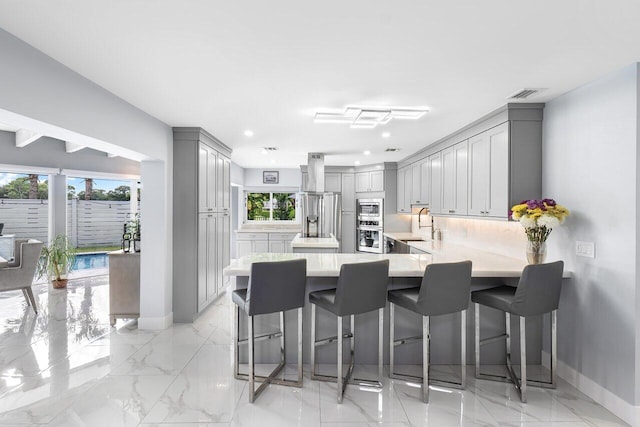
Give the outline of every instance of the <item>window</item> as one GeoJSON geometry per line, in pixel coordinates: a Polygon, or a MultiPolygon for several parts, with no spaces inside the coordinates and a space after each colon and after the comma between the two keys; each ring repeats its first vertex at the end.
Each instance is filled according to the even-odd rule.
{"type": "Polygon", "coordinates": [[[245,200],[246,212],[246,221],[283,221],[296,222],[296,193],[251,192],[247,192],[245,200]]]}

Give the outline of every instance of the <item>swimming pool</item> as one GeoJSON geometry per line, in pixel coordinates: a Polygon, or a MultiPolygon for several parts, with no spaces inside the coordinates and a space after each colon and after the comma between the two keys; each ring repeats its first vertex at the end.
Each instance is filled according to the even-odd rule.
{"type": "Polygon", "coordinates": [[[75,262],[71,270],[80,270],[97,269],[108,268],[108,253],[88,253],[86,254],[77,254],[75,262]]]}

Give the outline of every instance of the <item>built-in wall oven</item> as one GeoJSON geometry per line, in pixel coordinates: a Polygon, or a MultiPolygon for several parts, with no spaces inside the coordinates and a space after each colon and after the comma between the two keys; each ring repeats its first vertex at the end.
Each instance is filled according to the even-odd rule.
{"type": "Polygon", "coordinates": [[[384,253],[383,222],[383,199],[357,199],[357,250],[363,252],[380,253],[384,253]]]}

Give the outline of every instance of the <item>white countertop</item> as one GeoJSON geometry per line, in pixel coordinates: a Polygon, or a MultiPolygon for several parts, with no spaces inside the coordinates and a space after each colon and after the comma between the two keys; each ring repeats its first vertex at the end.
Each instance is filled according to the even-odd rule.
{"type": "Polygon", "coordinates": [[[318,248],[339,249],[339,242],[332,233],[330,238],[307,238],[301,237],[301,233],[298,233],[292,241],[291,244],[291,248],[318,248]]]}
{"type": "Polygon", "coordinates": [[[8,261],[2,257],[0,255],[0,267],[6,267],[8,265],[8,261]]]}

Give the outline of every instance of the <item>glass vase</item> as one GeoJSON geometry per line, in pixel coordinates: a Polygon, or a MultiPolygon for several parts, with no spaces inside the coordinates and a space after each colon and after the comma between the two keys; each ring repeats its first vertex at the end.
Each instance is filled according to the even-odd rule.
{"type": "Polygon", "coordinates": [[[546,242],[542,242],[528,241],[526,255],[527,253],[527,259],[529,264],[541,264],[545,262],[546,254],[546,242]]]}

